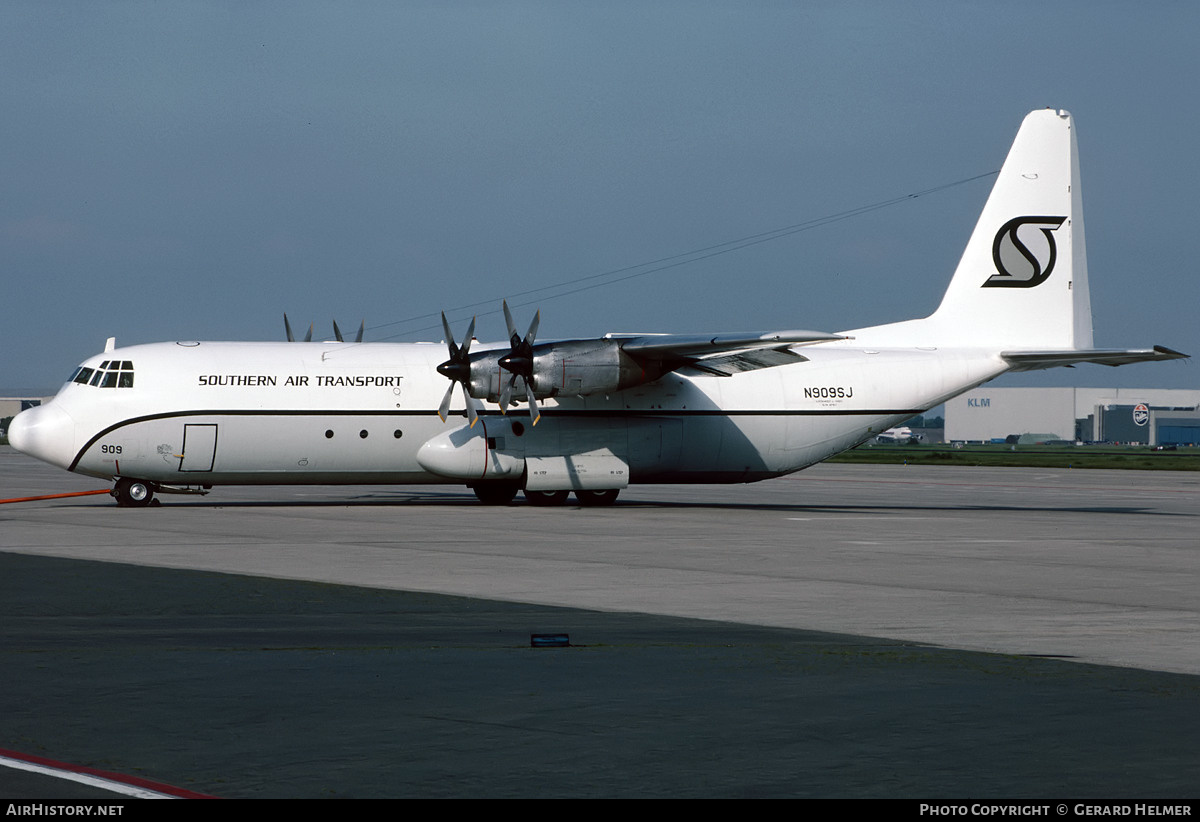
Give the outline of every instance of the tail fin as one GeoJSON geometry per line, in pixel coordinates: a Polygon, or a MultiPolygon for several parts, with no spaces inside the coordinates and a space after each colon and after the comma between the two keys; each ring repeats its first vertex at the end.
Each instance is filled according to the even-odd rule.
{"type": "Polygon", "coordinates": [[[989,347],[1067,349],[1091,349],[1093,340],[1077,147],[1072,117],[1066,110],[1035,110],[1025,118],[939,308],[930,319],[940,332],[958,343],[989,347]]]}
{"type": "Polygon", "coordinates": [[[1072,118],[1067,111],[1046,109],[1032,112],[1024,120],[938,310],[928,318],[845,332],[868,341],[882,332],[895,344],[946,345],[999,349],[1091,349],[1093,342],[1077,152],[1072,118]]]}
{"type": "Polygon", "coordinates": [[[1071,115],[1063,110],[1039,110],[1026,116],[938,310],[928,318],[842,332],[864,344],[903,346],[954,346],[995,350],[1015,371],[1032,370],[1085,362],[1115,366],[1130,363],[1184,358],[1188,355],[1158,346],[1148,349],[1094,349],[1076,140],[1071,115]]]}

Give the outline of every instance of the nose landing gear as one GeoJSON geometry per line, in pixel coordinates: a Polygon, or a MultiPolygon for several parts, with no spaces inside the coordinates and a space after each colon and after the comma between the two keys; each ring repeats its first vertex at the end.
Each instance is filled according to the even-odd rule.
{"type": "Polygon", "coordinates": [[[117,501],[118,506],[129,507],[141,507],[148,506],[152,501],[157,487],[154,483],[123,477],[118,479],[114,488],[110,493],[117,501]]]}

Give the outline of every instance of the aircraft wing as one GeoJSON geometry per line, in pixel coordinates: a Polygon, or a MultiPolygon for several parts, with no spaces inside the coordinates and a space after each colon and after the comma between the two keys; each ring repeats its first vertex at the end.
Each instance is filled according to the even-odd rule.
{"type": "Polygon", "coordinates": [[[633,335],[626,337],[610,334],[606,338],[618,341],[622,350],[632,358],[684,373],[701,373],[713,376],[731,376],[738,373],[806,361],[805,357],[790,350],[791,346],[813,344],[841,339],[845,337],[822,332],[796,330],[761,333],[729,333],[713,335],[633,335]]]}
{"type": "Polygon", "coordinates": [[[1029,371],[1061,366],[1069,366],[1084,362],[1113,366],[1118,366],[1137,362],[1160,361],[1188,358],[1188,355],[1160,346],[1155,346],[1150,349],[1099,349],[1077,350],[1017,351],[1002,352],[1001,356],[1012,365],[1012,371],[1029,371]]]}
{"type": "Polygon", "coordinates": [[[685,335],[663,334],[630,335],[608,334],[604,339],[614,339],[620,341],[622,350],[636,358],[652,360],[669,360],[677,358],[697,358],[744,349],[779,348],[801,344],[810,344],[845,339],[844,336],[822,332],[799,330],[785,331],[738,333],[727,333],[711,335],[685,335]]]}
{"type": "Polygon", "coordinates": [[[681,373],[690,374],[701,373],[713,376],[731,376],[736,373],[808,361],[807,358],[786,347],[777,348],[751,349],[694,360],[675,370],[681,373]]]}

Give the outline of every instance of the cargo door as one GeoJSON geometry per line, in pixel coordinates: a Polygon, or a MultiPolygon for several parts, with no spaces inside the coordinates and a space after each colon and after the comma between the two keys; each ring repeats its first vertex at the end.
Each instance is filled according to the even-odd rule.
{"type": "Polygon", "coordinates": [[[183,449],[179,471],[184,472],[207,472],[212,471],[215,458],[215,450],[217,438],[217,424],[185,424],[184,429],[183,449]]]}

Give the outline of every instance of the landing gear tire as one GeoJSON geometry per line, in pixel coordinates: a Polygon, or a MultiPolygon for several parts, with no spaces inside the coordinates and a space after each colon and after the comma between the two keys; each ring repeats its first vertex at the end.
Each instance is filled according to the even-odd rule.
{"type": "Polygon", "coordinates": [[[526,500],[530,505],[537,506],[560,506],[566,503],[570,492],[565,490],[555,491],[531,491],[527,490],[523,492],[526,500]]]}
{"type": "Polygon", "coordinates": [[[486,505],[502,506],[511,504],[519,489],[518,483],[500,482],[487,482],[472,486],[473,491],[480,502],[486,505]]]}
{"type": "Polygon", "coordinates": [[[606,490],[578,490],[574,492],[577,500],[581,506],[591,507],[612,505],[615,501],[619,493],[619,489],[610,489],[606,490]]]}
{"type": "Polygon", "coordinates": [[[149,505],[154,497],[155,487],[153,483],[127,478],[121,478],[117,482],[115,487],[111,493],[116,498],[118,506],[129,507],[144,507],[149,505]]]}

